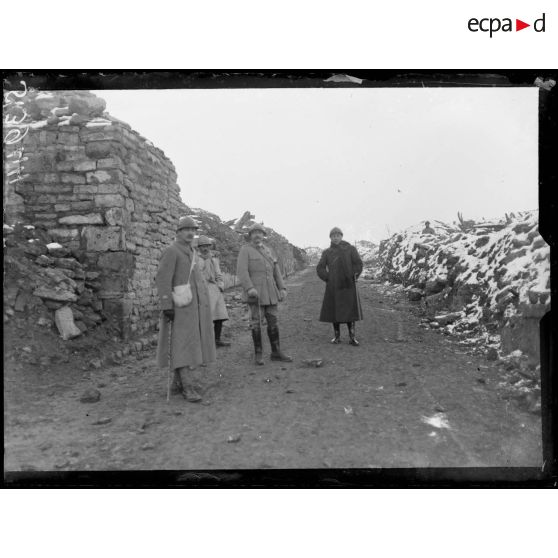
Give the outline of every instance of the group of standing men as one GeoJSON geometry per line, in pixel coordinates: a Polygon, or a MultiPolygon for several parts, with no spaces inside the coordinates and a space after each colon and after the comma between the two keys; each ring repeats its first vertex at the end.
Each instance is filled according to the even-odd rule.
{"type": "MultiPolygon", "coordinates": [[[[175,242],[163,252],[156,278],[161,310],[157,356],[159,365],[173,371],[172,386],[169,382],[169,392],[181,393],[188,402],[201,402],[199,369],[216,361],[216,348],[231,345],[222,339],[222,325],[228,316],[223,294],[224,284],[218,260],[212,254],[212,241],[204,235],[197,239],[198,251],[194,246],[194,239],[199,227],[192,217],[182,217],[179,221],[175,242]],[[179,290],[189,292],[185,303],[184,295],[176,296],[179,290]]],[[[241,247],[237,262],[237,275],[242,288],[242,301],[248,305],[256,365],[264,365],[262,333],[265,323],[271,348],[271,361],[291,362],[292,358],[281,350],[278,323],[278,303],[286,300],[287,292],[276,256],[264,243],[266,232],[262,225],[256,224],[249,228],[247,243],[241,247]]],[[[355,333],[355,321],[362,319],[362,312],[355,283],[362,271],[362,262],[355,247],[342,240],[342,230],[335,228],[330,232],[331,246],[323,252],[317,268],[318,276],[327,283],[319,321],[334,323],[334,337],[330,342],[340,344],[340,323],[347,323],[351,346],[359,346],[355,333]]]]}

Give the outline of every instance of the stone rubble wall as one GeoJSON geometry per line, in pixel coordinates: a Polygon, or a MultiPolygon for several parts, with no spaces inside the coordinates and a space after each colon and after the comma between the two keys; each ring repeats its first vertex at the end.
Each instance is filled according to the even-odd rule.
{"type": "Polygon", "coordinates": [[[81,292],[100,302],[104,315],[117,325],[124,339],[153,329],[157,322],[157,299],[153,279],[161,251],[174,240],[176,221],[188,210],[181,200],[174,166],[164,153],[127,125],[104,112],[105,102],[88,92],[53,92],[48,94],[29,93],[26,99],[26,110],[34,119],[22,143],[25,156],[23,176],[6,198],[5,222],[10,225],[20,221],[44,231],[52,241],[59,243],[80,263],[89,280],[81,292]]]}

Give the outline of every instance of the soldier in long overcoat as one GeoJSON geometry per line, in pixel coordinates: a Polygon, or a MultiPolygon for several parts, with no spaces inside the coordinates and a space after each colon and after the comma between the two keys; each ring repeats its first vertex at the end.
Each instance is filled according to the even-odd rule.
{"type": "Polygon", "coordinates": [[[340,323],[347,323],[351,345],[358,346],[358,342],[355,335],[355,322],[362,319],[362,311],[356,288],[356,281],[362,272],[363,263],[355,247],[343,240],[343,233],[337,226],[330,231],[331,246],[324,250],[317,266],[317,274],[326,284],[325,292],[320,315],[320,321],[333,323],[334,331],[334,338],[330,341],[335,344],[340,343],[340,323]]]}
{"type": "Polygon", "coordinates": [[[287,362],[291,362],[292,358],[281,351],[280,344],[278,323],[278,303],[286,299],[287,293],[276,256],[263,242],[266,231],[262,225],[256,224],[249,228],[249,242],[241,247],[237,262],[237,275],[243,289],[242,300],[248,304],[250,315],[250,324],[255,352],[255,363],[263,366],[262,331],[262,324],[264,317],[267,323],[267,331],[272,350],[271,360],[287,362]]]}
{"type": "Polygon", "coordinates": [[[215,342],[217,347],[223,347],[230,346],[230,343],[221,339],[223,322],[229,319],[227,310],[223,294],[224,290],[224,285],[223,276],[220,268],[219,259],[213,255],[211,250],[213,243],[211,239],[203,235],[198,238],[197,243],[199,254],[198,266],[207,283],[209,294],[209,298],[214,328],[215,342]]]}
{"type": "Polygon", "coordinates": [[[178,224],[175,242],[163,252],[156,277],[156,284],[162,312],[160,322],[157,356],[158,364],[162,367],[169,366],[169,353],[170,351],[170,366],[174,372],[174,389],[182,393],[189,402],[202,401],[196,385],[198,366],[213,363],[216,359],[214,333],[207,284],[198,267],[192,264],[192,259],[197,257],[192,244],[198,226],[191,217],[182,217],[178,224]],[[188,306],[177,307],[173,302],[172,291],[174,287],[189,283],[191,287],[192,300],[188,306]],[[172,331],[171,336],[169,351],[169,331],[172,331]]]}

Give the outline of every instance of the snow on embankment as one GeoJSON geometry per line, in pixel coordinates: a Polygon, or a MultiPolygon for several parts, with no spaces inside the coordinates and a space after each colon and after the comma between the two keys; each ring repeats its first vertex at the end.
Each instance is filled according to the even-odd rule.
{"type": "Polygon", "coordinates": [[[447,333],[463,334],[465,344],[483,343],[486,348],[492,347],[492,353],[495,358],[498,351],[505,354],[518,350],[530,356],[534,362],[539,356],[538,320],[550,309],[550,274],[549,247],[538,233],[538,220],[536,211],[529,211],[497,223],[472,224],[464,230],[440,223],[434,227],[434,234],[422,234],[422,226],[413,227],[382,242],[380,246],[379,263],[382,278],[404,285],[410,299],[423,302],[431,327],[438,328],[447,333]]]}

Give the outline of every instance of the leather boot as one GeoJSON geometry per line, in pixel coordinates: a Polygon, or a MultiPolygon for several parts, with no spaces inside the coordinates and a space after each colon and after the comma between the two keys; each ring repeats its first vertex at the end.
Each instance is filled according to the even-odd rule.
{"type": "Polygon", "coordinates": [[[222,341],[221,339],[222,327],[222,321],[217,319],[214,323],[215,341],[216,347],[227,347],[231,345],[231,343],[230,342],[222,341]]]}
{"type": "Polygon", "coordinates": [[[356,338],[355,335],[355,322],[351,322],[347,324],[349,332],[349,338],[350,336],[349,344],[350,344],[354,346],[359,346],[360,344],[356,338]]]}
{"type": "Polygon", "coordinates": [[[271,356],[271,360],[276,361],[288,362],[292,362],[292,358],[281,351],[280,347],[279,336],[279,331],[277,325],[272,327],[268,327],[268,335],[270,340],[272,351],[271,356]]]}
{"type": "Polygon", "coordinates": [[[339,344],[340,342],[340,324],[336,322],[333,323],[334,333],[334,337],[330,342],[333,344],[339,344]]]}
{"type": "Polygon", "coordinates": [[[255,353],[255,363],[258,365],[264,365],[262,345],[262,341],[261,328],[257,327],[252,329],[252,336],[254,345],[255,353]]]}

